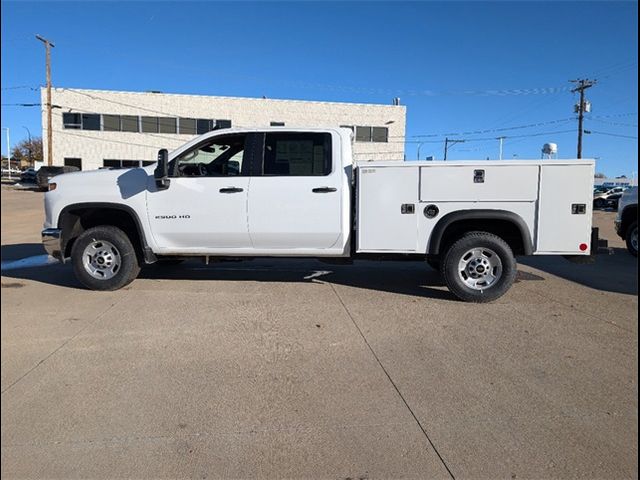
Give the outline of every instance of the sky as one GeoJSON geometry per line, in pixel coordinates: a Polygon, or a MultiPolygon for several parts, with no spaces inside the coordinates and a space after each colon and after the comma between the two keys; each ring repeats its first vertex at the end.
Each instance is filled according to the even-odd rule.
{"type": "MultiPolygon", "coordinates": [[[[636,2],[340,2],[102,2],[2,1],[2,93],[1,126],[9,128],[12,145],[30,135],[41,136],[40,107],[18,107],[11,104],[40,102],[38,87],[45,83],[44,46],[33,37],[37,33],[52,41],[52,85],[62,87],[180,93],[390,104],[395,96],[407,107],[406,159],[430,156],[442,159],[445,137],[466,141],[451,146],[447,157],[452,160],[498,158],[498,136],[505,136],[503,159],[540,158],[543,143],[557,142],[559,158],[576,157],[577,123],[573,107],[578,99],[569,80],[580,78],[597,79],[598,83],[586,92],[593,109],[585,121],[583,157],[596,158],[596,170],[611,176],[637,174],[638,11],[636,2]]],[[[2,132],[2,153],[6,152],[6,131],[2,132]]]]}

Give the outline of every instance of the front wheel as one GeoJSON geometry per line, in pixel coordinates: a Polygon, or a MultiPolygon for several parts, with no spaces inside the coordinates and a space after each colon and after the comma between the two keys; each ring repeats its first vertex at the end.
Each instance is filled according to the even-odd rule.
{"type": "Polygon", "coordinates": [[[72,265],[77,278],[86,287],[93,290],[116,290],[125,286],[132,282],[138,275],[140,268],[134,247],[126,234],[117,227],[109,226],[97,226],[87,230],[80,235],[74,243],[71,254],[72,265]]]}
{"type": "Polygon", "coordinates": [[[625,240],[626,240],[627,249],[632,255],[637,257],[638,253],[638,223],[637,221],[630,225],[627,229],[626,236],[625,240]]]}
{"type": "Polygon", "coordinates": [[[445,255],[441,267],[441,272],[448,288],[457,298],[467,302],[484,303],[498,299],[508,291],[515,279],[517,271],[517,265],[512,251],[508,244],[498,236],[484,232],[471,232],[466,234],[450,246],[445,255]]]}

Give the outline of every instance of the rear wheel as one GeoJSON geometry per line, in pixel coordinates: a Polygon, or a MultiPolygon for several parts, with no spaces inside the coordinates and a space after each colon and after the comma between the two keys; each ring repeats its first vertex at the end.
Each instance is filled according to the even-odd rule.
{"type": "Polygon", "coordinates": [[[638,223],[636,220],[633,224],[628,227],[626,234],[626,238],[625,238],[628,251],[633,255],[637,257],[638,253],[638,223]]]}
{"type": "Polygon", "coordinates": [[[592,205],[596,208],[602,208],[604,207],[606,203],[604,199],[600,198],[594,200],[594,205],[592,205]]]}
{"type": "Polygon", "coordinates": [[[89,229],[82,233],[74,243],[71,255],[71,260],[76,276],[85,287],[94,290],[116,290],[125,286],[132,282],[138,275],[140,268],[134,247],[126,234],[118,228],[111,226],[97,226],[89,229]]]}
{"type": "Polygon", "coordinates": [[[517,271],[517,265],[512,251],[508,244],[498,236],[484,232],[469,232],[451,245],[444,256],[441,267],[441,272],[449,289],[457,298],[468,302],[485,303],[495,300],[505,294],[514,282],[517,271]]]}

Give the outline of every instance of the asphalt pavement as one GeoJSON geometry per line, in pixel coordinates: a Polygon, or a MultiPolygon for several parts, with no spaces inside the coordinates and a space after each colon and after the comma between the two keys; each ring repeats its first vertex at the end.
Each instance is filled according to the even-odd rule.
{"type": "Polygon", "coordinates": [[[307,260],[262,260],[205,265],[194,260],[175,267],[148,266],[131,286],[117,292],[93,292],[81,288],[68,265],[48,264],[7,269],[8,262],[44,255],[39,236],[43,218],[41,193],[2,188],[2,293],[1,298],[2,478],[313,478],[360,479],[387,478],[637,478],[638,311],[636,262],[612,231],[613,212],[595,212],[594,221],[613,248],[593,265],[573,265],[560,258],[522,259],[516,284],[507,295],[491,305],[470,305],[454,300],[433,270],[419,262],[356,262],[351,266],[335,266],[307,260]]]}

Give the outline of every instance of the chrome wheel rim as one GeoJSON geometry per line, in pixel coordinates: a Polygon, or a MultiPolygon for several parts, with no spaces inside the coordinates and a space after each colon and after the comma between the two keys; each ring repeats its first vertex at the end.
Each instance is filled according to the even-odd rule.
{"type": "Polygon", "coordinates": [[[119,250],[110,242],[102,240],[94,240],[83,250],[83,265],[87,273],[94,278],[101,280],[107,280],[112,278],[120,271],[122,259],[119,250]]]}
{"type": "Polygon", "coordinates": [[[497,283],[501,277],[503,269],[501,261],[499,257],[493,250],[486,248],[473,248],[463,254],[458,265],[458,274],[463,283],[468,287],[474,290],[483,290],[489,288],[497,283]]]}
{"type": "Polygon", "coordinates": [[[631,233],[631,239],[630,237],[632,248],[636,251],[638,251],[638,230],[636,226],[631,233]]]}

